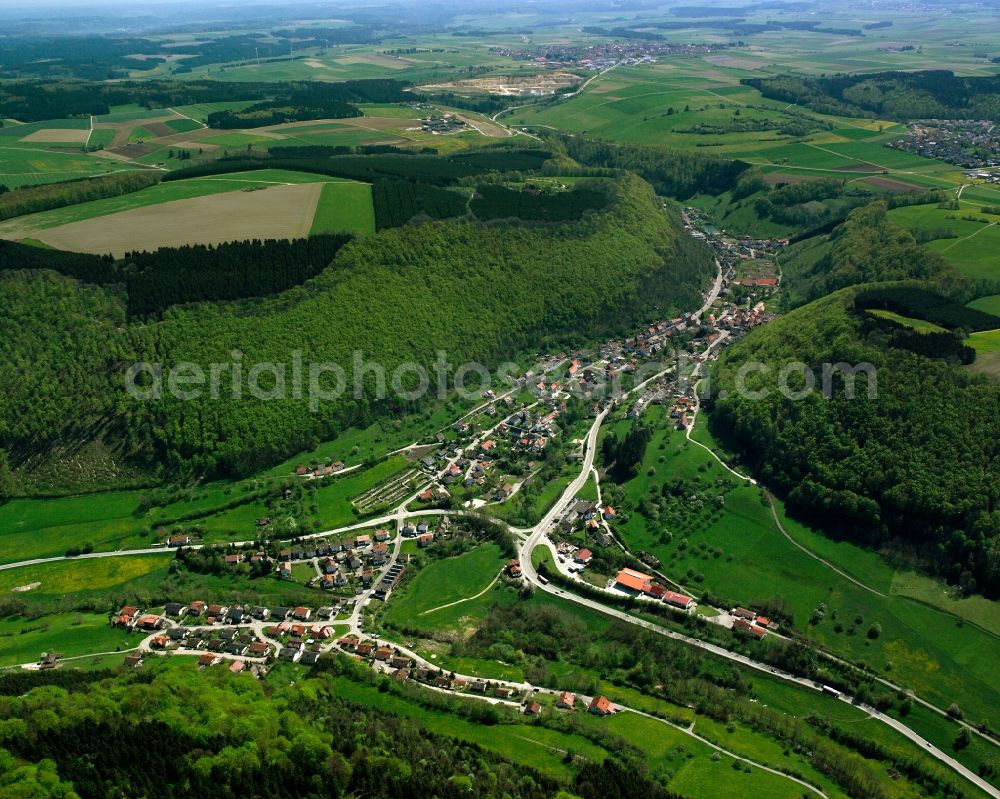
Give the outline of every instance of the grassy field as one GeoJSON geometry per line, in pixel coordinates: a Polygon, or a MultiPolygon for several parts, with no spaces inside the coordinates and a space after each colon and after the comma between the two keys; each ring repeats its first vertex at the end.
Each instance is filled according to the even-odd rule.
{"type": "Polygon", "coordinates": [[[17,144],[8,144],[9,139],[0,139],[0,184],[12,188],[56,182],[100,175],[129,168],[128,166],[112,160],[85,155],[78,148],[74,151],[58,151],[17,144]]]}
{"type": "Polygon", "coordinates": [[[945,328],[924,320],[908,317],[889,311],[881,309],[871,309],[867,312],[873,316],[889,320],[910,328],[918,332],[945,332],[945,328]]]}
{"type": "Polygon", "coordinates": [[[373,487],[403,471],[408,464],[403,456],[393,456],[369,468],[357,471],[336,480],[331,484],[317,490],[315,501],[318,508],[316,519],[322,530],[350,524],[359,520],[354,511],[351,501],[373,487]]]}
{"type": "Polygon", "coordinates": [[[0,571],[0,594],[6,597],[31,594],[32,600],[38,597],[55,598],[67,595],[84,596],[88,592],[102,592],[139,579],[164,572],[173,553],[165,553],[161,555],[145,555],[76,559],[43,564],[11,570],[0,571]],[[39,583],[36,587],[21,592],[13,589],[39,583]]]}
{"type": "Polygon", "coordinates": [[[1000,316],[1000,294],[977,298],[968,304],[972,308],[1000,316]]]}
{"type": "Polygon", "coordinates": [[[925,246],[941,255],[963,273],[974,278],[1000,278],[1000,268],[995,255],[1000,245],[1000,228],[995,219],[979,214],[979,203],[966,204],[963,192],[963,208],[958,211],[937,208],[937,204],[904,207],[892,210],[889,215],[894,222],[912,231],[948,231],[952,238],[939,238],[929,242],[925,246]]]}
{"type": "Polygon", "coordinates": [[[410,629],[426,629],[430,631],[450,630],[462,625],[463,617],[468,617],[471,607],[480,603],[491,604],[493,600],[489,593],[480,599],[437,610],[440,606],[475,596],[488,587],[504,565],[498,547],[493,544],[484,544],[457,557],[433,561],[419,571],[402,590],[393,595],[383,617],[387,625],[410,629]]]}
{"type": "MultiPolygon", "coordinates": [[[[778,503],[779,519],[796,541],[881,594],[874,593],[844,579],[818,560],[796,548],[780,534],[757,488],[732,480],[705,451],[684,442],[683,435],[659,424],[637,477],[625,485],[633,503],[664,481],[679,477],[713,495],[724,494],[724,506],[716,510],[709,501],[703,510],[691,512],[683,524],[673,524],[670,537],[663,537],[665,523],[655,524],[636,512],[617,529],[631,549],[649,549],[662,560],[664,572],[697,593],[706,588],[743,605],[779,596],[786,600],[802,632],[834,652],[854,660],[862,660],[892,680],[906,685],[943,708],[956,701],[974,717],[995,721],[1000,694],[981,653],[1000,653],[1000,636],[967,623],[988,608],[971,609],[952,600],[939,589],[932,605],[923,604],[933,591],[925,586],[911,591],[905,579],[896,584],[909,594],[892,593],[896,572],[876,555],[845,542],[838,542],[814,532],[786,517],[778,503]],[[816,626],[806,623],[813,610],[822,604],[827,608],[824,620],[816,626]],[[865,632],[877,622],[882,632],[878,639],[870,639],[865,632]]],[[[713,444],[700,421],[697,439],[713,444]]],[[[655,419],[650,410],[647,421],[655,419]]]]}
{"type": "Polygon", "coordinates": [[[324,185],[315,211],[310,234],[348,231],[361,234],[374,233],[375,224],[371,185],[366,183],[348,182],[329,182],[324,185]]]}
{"type": "Polygon", "coordinates": [[[107,614],[77,613],[43,617],[35,620],[26,620],[17,618],[0,620],[0,667],[37,662],[42,653],[59,652],[64,658],[131,648],[139,644],[140,636],[109,626],[107,614]]]}

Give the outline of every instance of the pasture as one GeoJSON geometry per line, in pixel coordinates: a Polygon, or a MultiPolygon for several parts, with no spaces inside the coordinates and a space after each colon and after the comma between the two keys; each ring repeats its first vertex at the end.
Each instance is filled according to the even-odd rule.
{"type": "MultiPolygon", "coordinates": [[[[633,505],[663,483],[683,479],[687,488],[700,487],[700,501],[691,503],[681,522],[653,521],[634,512],[616,529],[631,549],[647,549],[661,559],[665,573],[697,594],[706,589],[735,603],[761,602],[777,596],[785,600],[798,629],[835,653],[865,662],[889,678],[907,685],[943,708],[955,700],[975,718],[994,718],[1000,694],[982,657],[982,652],[1000,653],[1000,636],[967,623],[966,608],[941,591],[934,607],[924,605],[926,587],[911,598],[906,594],[908,581],[894,583],[896,571],[877,556],[845,541],[837,542],[790,519],[777,502],[778,517],[788,534],[817,557],[804,553],[782,535],[758,489],[731,478],[707,452],[684,441],[683,434],[658,424],[637,476],[624,485],[633,505]],[[826,605],[825,619],[817,625],[806,624],[815,607],[826,605]],[[722,508],[696,507],[715,494],[725,496],[722,508]],[[868,589],[846,579],[816,558],[826,559],[868,589]],[[881,626],[881,636],[871,640],[865,633],[875,622],[881,626]]],[[[694,438],[718,448],[700,421],[694,438]]],[[[650,410],[647,423],[656,418],[650,410]]]]}
{"type": "Polygon", "coordinates": [[[947,233],[949,237],[934,238],[924,246],[938,253],[963,273],[973,278],[1000,278],[1000,268],[995,255],[1000,245],[1000,227],[994,219],[979,213],[980,203],[968,203],[964,192],[960,210],[941,209],[934,204],[911,206],[894,209],[888,213],[892,221],[918,235],[922,230],[925,234],[932,235],[947,233]]]}
{"type": "Polygon", "coordinates": [[[38,661],[43,653],[57,652],[65,658],[131,648],[137,645],[141,637],[109,625],[107,614],[93,613],[73,613],[48,616],[30,620],[15,617],[0,620],[0,667],[6,667],[38,661]]]}

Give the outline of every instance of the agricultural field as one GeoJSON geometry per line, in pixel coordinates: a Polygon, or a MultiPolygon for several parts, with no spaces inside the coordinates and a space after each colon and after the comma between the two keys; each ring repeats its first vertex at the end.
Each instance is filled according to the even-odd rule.
{"type": "Polygon", "coordinates": [[[345,231],[367,233],[374,227],[370,185],[311,174],[272,170],[253,172],[166,182],[127,195],[89,202],[0,222],[0,237],[15,239],[32,238],[55,248],[120,255],[127,251],[190,243],[213,243],[251,238],[298,238],[313,232],[345,231]]]}
{"type": "Polygon", "coordinates": [[[375,232],[375,218],[372,200],[372,188],[370,184],[346,181],[330,181],[323,184],[320,197],[317,203],[310,230],[311,234],[340,232],[347,231],[362,234],[375,232]]]}
{"type": "Polygon", "coordinates": [[[272,186],[262,190],[234,191],[149,206],[46,229],[36,234],[36,238],[56,248],[98,254],[109,253],[117,257],[140,247],[150,250],[195,243],[211,244],[255,238],[266,239],[296,239],[308,235],[323,186],[316,183],[287,186],[272,186]]]}
{"type": "Polygon", "coordinates": [[[903,207],[890,211],[889,216],[892,221],[918,235],[922,231],[926,234],[939,237],[926,243],[926,247],[940,254],[960,271],[972,278],[1000,279],[1000,266],[995,255],[1000,247],[1000,225],[996,219],[978,212],[982,203],[966,202],[964,192],[960,210],[941,209],[935,204],[903,207]]]}

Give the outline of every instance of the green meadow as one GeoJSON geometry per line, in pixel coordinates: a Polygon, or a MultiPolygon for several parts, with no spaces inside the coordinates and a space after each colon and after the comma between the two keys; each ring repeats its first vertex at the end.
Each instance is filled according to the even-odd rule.
{"type": "Polygon", "coordinates": [[[370,184],[355,182],[329,182],[324,185],[313,219],[311,234],[349,231],[361,234],[373,233],[375,229],[374,209],[372,202],[372,189],[370,184]]]}
{"type": "Polygon", "coordinates": [[[438,610],[441,606],[476,596],[491,584],[504,564],[499,548],[494,544],[485,544],[456,557],[433,560],[425,566],[398,592],[393,595],[386,608],[383,618],[387,625],[409,629],[424,629],[430,631],[441,631],[453,629],[478,605],[489,606],[495,601],[489,592],[481,598],[438,610]]]}
{"type": "Polygon", "coordinates": [[[973,278],[1000,279],[1000,265],[997,261],[996,253],[1000,247],[1000,227],[996,219],[979,213],[979,203],[967,203],[964,191],[961,210],[940,209],[936,204],[912,206],[895,209],[888,213],[892,221],[901,226],[914,232],[919,231],[948,233],[949,237],[938,238],[928,242],[925,246],[941,255],[963,273],[973,278]]]}
{"type": "MultiPolygon", "coordinates": [[[[849,659],[864,662],[894,682],[906,686],[943,708],[956,701],[974,718],[994,721],[1000,695],[984,653],[1000,654],[1000,635],[971,623],[980,612],[938,593],[937,601],[927,605],[928,589],[922,586],[913,598],[893,592],[896,571],[875,554],[813,532],[785,515],[780,502],[775,505],[785,531],[816,557],[802,551],[781,534],[759,489],[735,479],[704,450],[685,441],[683,434],[658,421],[658,408],[648,410],[645,421],[656,426],[638,475],[624,486],[633,507],[651,490],[680,478],[700,492],[682,526],[657,523],[635,512],[616,529],[631,550],[646,549],[661,558],[663,571],[698,595],[705,590],[741,605],[781,597],[793,613],[798,630],[827,649],[849,659]],[[824,620],[815,625],[807,623],[815,608],[825,606],[824,620]],[[710,502],[697,509],[705,495],[724,497],[719,509],[710,502]],[[819,559],[823,559],[868,588],[843,577],[819,559]],[[874,640],[866,633],[876,623],[882,632],[874,640]]],[[[695,438],[716,447],[701,420],[695,438]]],[[[906,591],[909,583],[903,579],[894,588],[906,591]]]]}
{"type": "Polygon", "coordinates": [[[10,618],[0,620],[0,668],[38,661],[43,653],[60,653],[64,658],[132,648],[138,644],[140,637],[109,625],[107,613],[72,613],[34,619],[10,618]]]}

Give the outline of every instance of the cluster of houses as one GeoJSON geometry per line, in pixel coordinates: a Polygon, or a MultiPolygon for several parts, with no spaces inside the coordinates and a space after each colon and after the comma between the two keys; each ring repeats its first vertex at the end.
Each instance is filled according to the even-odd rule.
{"type": "MultiPolygon", "coordinates": [[[[559,520],[559,524],[562,530],[568,533],[580,529],[597,541],[600,546],[609,546],[613,542],[602,523],[615,520],[617,513],[612,506],[577,497],[565,507],[564,511],[559,520]]],[[[561,555],[566,555],[575,548],[570,544],[564,542],[556,546],[561,555]]]]}
{"type": "Polygon", "coordinates": [[[346,468],[344,462],[338,460],[330,464],[313,466],[299,465],[295,468],[295,475],[308,479],[316,479],[336,474],[342,471],[346,468]]]}
{"type": "Polygon", "coordinates": [[[446,113],[440,116],[432,116],[421,119],[420,124],[421,130],[437,135],[458,132],[465,130],[469,127],[466,122],[452,113],[446,113]]]}
{"type": "Polygon", "coordinates": [[[935,158],[971,170],[981,170],[985,173],[974,177],[1000,183],[1000,171],[994,170],[985,171],[983,167],[1000,167],[1000,126],[995,121],[983,119],[976,120],[960,119],[953,120],[931,119],[912,122],[907,127],[907,133],[904,138],[888,142],[884,146],[931,158],[935,158]]]}
{"type": "Polygon", "coordinates": [[[759,615],[755,611],[741,607],[735,607],[730,610],[730,614],[733,618],[732,628],[758,639],[762,638],[771,625],[771,621],[767,617],[759,615]]]}
{"type": "Polygon", "coordinates": [[[660,601],[674,608],[690,613],[696,608],[697,604],[693,597],[670,590],[661,584],[656,582],[652,576],[630,568],[622,568],[612,582],[611,586],[615,591],[633,596],[660,601]]]}

